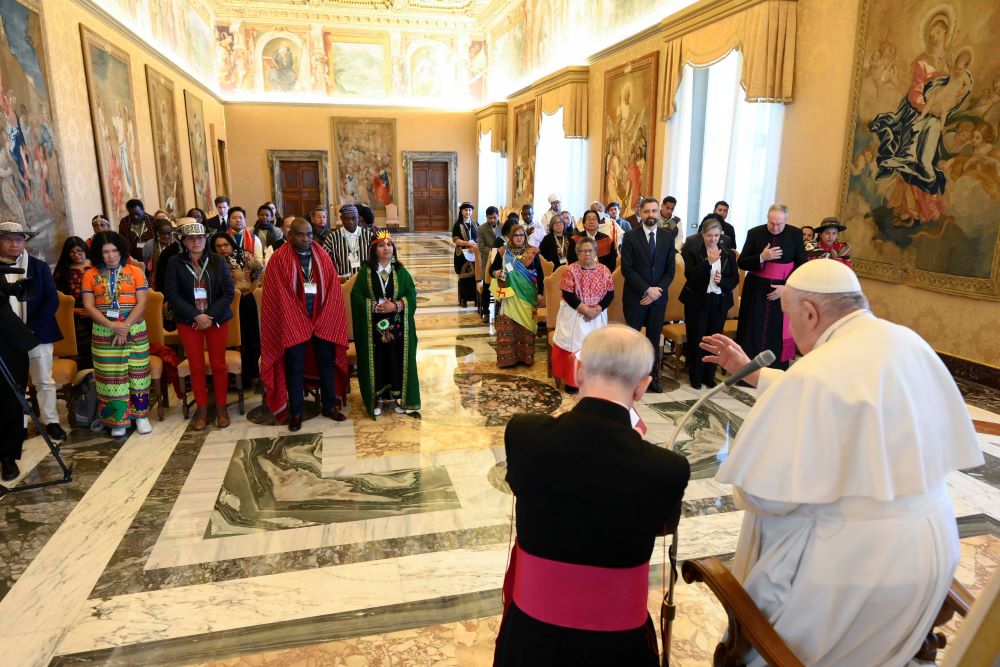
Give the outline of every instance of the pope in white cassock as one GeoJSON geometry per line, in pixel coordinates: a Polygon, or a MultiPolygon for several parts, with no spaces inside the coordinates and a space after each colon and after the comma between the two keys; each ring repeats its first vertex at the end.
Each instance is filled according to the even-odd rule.
{"type": "MultiPolygon", "coordinates": [[[[745,510],[733,571],[746,590],[800,660],[809,666],[905,666],[920,646],[946,596],[960,557],[957,527],[945,480],[950,471],[982,465],[983,456],[957,385],[933,350],[915,332],[872,315],[853,270],[831,259],[808,262],[791,273],[780,298],[802,357],[786,372],[766,368],[747,380],[757,386],[757,399],[716,479],[732,485],[737,506],[745,510]]],[[[712,354],[704,360],[733,372],[750,361],[737,344],[724,335],[707,336],[700,345],[712,354]]],[[[763,660],[753,653],[746,664],[763,665],[763,660]]]]}

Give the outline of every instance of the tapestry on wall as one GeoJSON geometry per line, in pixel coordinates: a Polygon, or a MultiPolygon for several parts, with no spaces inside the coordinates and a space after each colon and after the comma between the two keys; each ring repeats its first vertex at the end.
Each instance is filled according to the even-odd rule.
{"type": "Polygon", "coordinates": [[[531,102],[514,108],[514,146],[513,163],[514,183],[512,203],[516,209],[525,204],[534,204],[535,149],[537,136],[535,128],[535,103],[531,102]]]}
{"type": "Polygon", "coordinates": [[[174,217],[183,216],[186,210],[181,168],[180,148],[173,82],[146,64],[146,74],[154,151],[160,207],[174,217]]]}
{"type": "Polygon", "coordinates": [[[854,266],[860,275],[980,298],[1000,299],[1000,247],[997,221],[1000,216],[1000,53],[994,46],[1000,23],[1000,7],[970,0],[943,3],[927,0],[900,3],[893,0],[863,0],[860,10],[858,40],[841,198],[841,215],[855,253],[854,266]]]}
{"type": "Polygon", "coordinates": [[[124,52],[81,25],[84,60],[101,187],[105,211],[114,225],[128,214],[125,205],[129,199],[142,197],[139,151],[129,58],[124,52]]]}
{"type": "Polygon", "coordinates": [[[658,69],[658,53],[654,52],[606,72],[605,76],[604,97],[602,109],[603,140],[602,144],[603,172],[603,202],[618,201],[624,211],[632,211],[639,196],[654,196],[651,169],[655,139],[658,69]]]}
{"type": "Polygon", "coordinates": [[[345,203],[364,203],[376,211],[384,211],[386,205],[395,203],[396,177],[394,170],[394,159],[396,143],[396,119],[366,119],[333,117],[332,121],[334,181],[336,186],[338,201],[330,203],[335,207],[345,203]]]}
{"type": "Polygon", "coordinates": [[[2,114],[3,131],[0,135],[5,150],[0,150],[0,218],[20,223],[40,235],[30,244],[33,251],[40,252],[48,262],[57,260],[62,242],[69,233],[65,212],[61,160],[52,119],[49,84],[44,52],[35,47],[42,44],[39,14],[13,0],[0,0],[0,19],[3,29],[0,33],[0,106],[2,114]]]}
{"type": "Polygon", "coordinates": [[[210,172],[203,107],[201,100],[185,89],[184,93],[189,144],[195,195],[195,201],[199,207],[206,211],[212,210],[214,204],[211,187],[210,172]]]}

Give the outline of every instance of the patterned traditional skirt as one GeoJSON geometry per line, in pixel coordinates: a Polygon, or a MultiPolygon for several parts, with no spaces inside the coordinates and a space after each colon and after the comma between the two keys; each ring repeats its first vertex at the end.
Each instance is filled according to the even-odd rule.
{"type": "Polygon", "coordinates": [[[148,341],[146,323],[141,321],[131,326],[127,343],[121,346],[113,345],[114,334],[112,330],[97,323],[93,324],[91,347],[95,382],[98,399],[99,419],[107,427],[128,426],[134,419],[148,416],[150,403],[149,392],[151,382],[148,341]]]}
{"type": "Polygon", "coordinates": [[[496,334],[496,344],[497,366],[501,368],[512,366],[521,361],[529,366],[533,365],[535,350],[535,332],[528,330],[509,317],[501,314],[495,319],[496,334]]]}

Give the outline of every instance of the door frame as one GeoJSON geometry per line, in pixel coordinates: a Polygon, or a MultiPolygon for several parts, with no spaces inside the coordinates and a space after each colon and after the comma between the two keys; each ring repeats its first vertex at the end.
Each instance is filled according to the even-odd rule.
{"type": "Polygon", "coordinates": [[[458,153],[445,151],[402,151],[405,182],[407,213],[407,229],[412,231],[414,227],[413,176],[413,162],[446,162],[448,166],[448,197],[450,213],[457,216],[458,208],[457,183],[458,153]]]}
{"type": "Polygon", "coordinates": [[[284,208],[281,189],[281,177],[280,162],[285,161],[314,161],[318,162],[319,188],[322,205],[329,210],[329,159],[327,150],[267,150],[267,156],[271,177],[272,200],[280,214],[284,214],[284,208]]]}

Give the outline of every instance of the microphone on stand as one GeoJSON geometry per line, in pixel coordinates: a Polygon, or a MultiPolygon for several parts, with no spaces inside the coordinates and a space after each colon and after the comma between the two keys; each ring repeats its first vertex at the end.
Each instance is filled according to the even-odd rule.
{"type": "MultiPolygon", "coordinates": [[[[661,665],[665,667],[669,664],[669,655],[672,636],[672,625],[675,615],[674,593],[676,577],[678,530],[672,533],[671,542],[664,559],[664,566],[669,562],[670,572],[668,576],[665,572],[662,579],[667,587],[661,607],[661,632],[663,644],[663,653],[661,665]]],[[[676,440],[682,428],[694,413],[709,398],[719,392],[724,388],[732,386],[749,375],[774,362],[775,354],[770,350],[764,350],[751,361],[735,373],[703,395],[697,400],[678,422],[668,444],[668,450],[674,451],[676,440]]]]}

